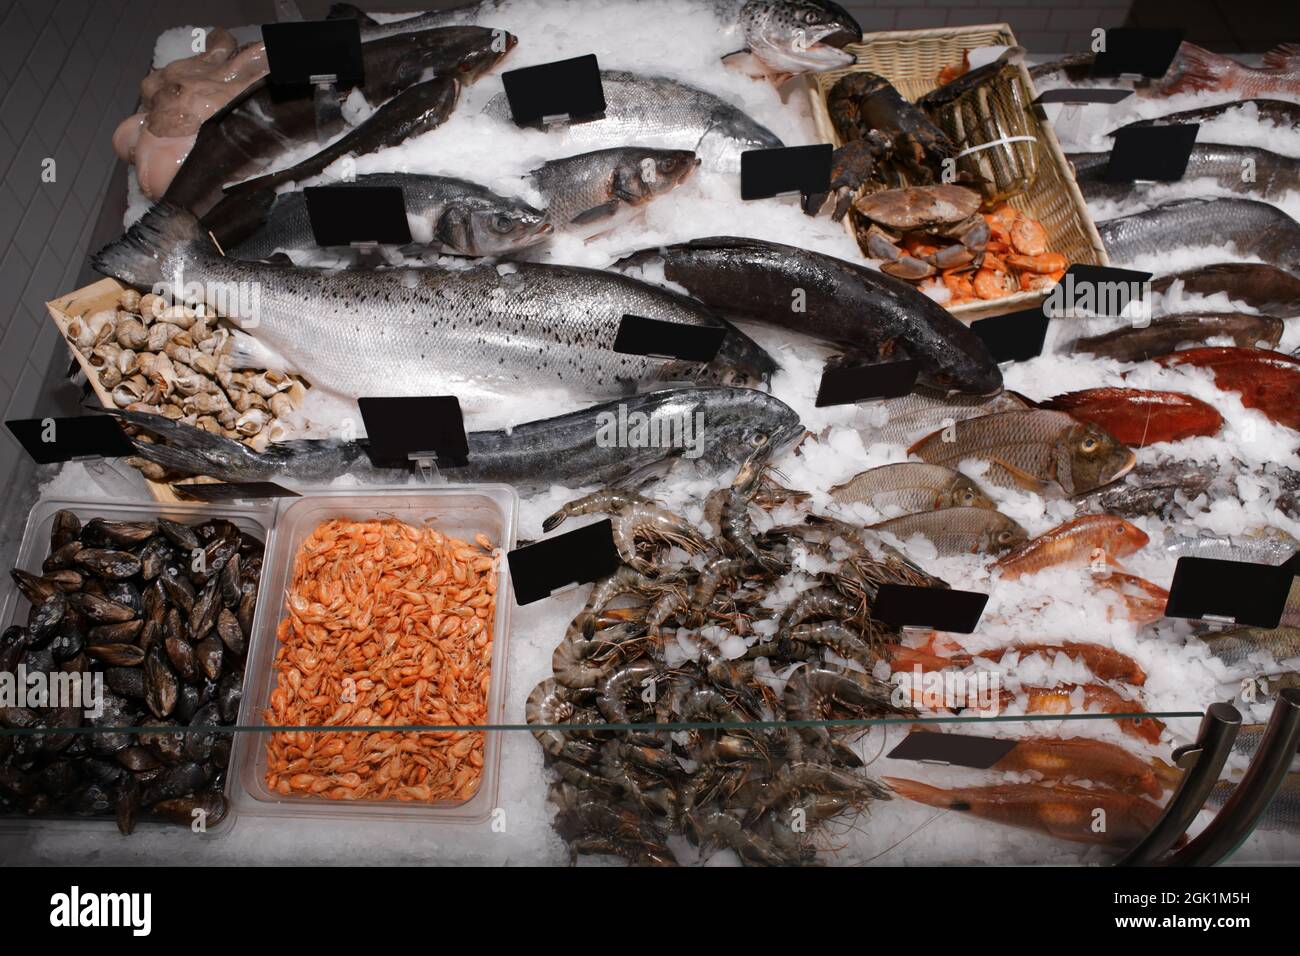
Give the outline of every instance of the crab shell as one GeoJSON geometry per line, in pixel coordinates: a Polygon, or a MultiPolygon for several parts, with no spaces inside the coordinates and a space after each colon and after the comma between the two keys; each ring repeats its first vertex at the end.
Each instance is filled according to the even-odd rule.
{"type": "Polygon", "coordinates": [[[958,185],[943,184],[937,185],[886,190],[859,197],[853,205],[863,216],[887,228],[906,231],[930,229],[967,220],[979,210],[982,200],[981,195],[974,190],[958,185]]]}

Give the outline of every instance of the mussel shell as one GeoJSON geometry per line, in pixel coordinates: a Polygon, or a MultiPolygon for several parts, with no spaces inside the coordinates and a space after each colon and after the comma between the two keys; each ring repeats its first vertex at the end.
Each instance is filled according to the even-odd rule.
{"type": "Polygon", "coordinates": [[[229,609],[223,607],[219,612],[216,624],[216,632],[222,642],[231,652],[239,657],[243,657],[247,649],[247,639],[238,619],[229,609]]]}
{"type": "Polygon", "coordinates": [[[224,606],[232,609],[238,606],[240,596],[240,573],[241,559],[239,554],[235,553],[229,557],[222,570],[220,576],[221,601],[224,606]]]}
{"type": "Polygon", "coordinates": [[[57,551],[79,538],[82,526],[80,520],[74,513],[65,509],[56,512],[53,517],[50,544],[51,551],[57,551]]]}
{"type": "Polygon", "coordinates": [[[118,623],[132,620],[137,614],[132,608],[102,596],[84,590],[67,596],[68,603],[87,619],[96,623],[118,623]]]}
{"type": "Polygon", "coordinates": [[[73,540],[54,550],[45,558],[42,564],[42,571],[47,573],[72,567],[76,555],[83,549],[83,545],[77,540],[73,540]]]}
{"type": "Polygon", "coordinates": [[[178,676],[183,680],[190,683],[196,683],[200,678],[200,669],[193,645],[175,636],[167,636],[164,643],[168,659],[178,676]]]}
{"type": "Polygon", "coordinates": [[[202,673],[210,680],[218,680],[222,673],[225,649],[222,640],[214,633],[210,633],[197,644],[195,651],[198,665],[202,673]]]}
{"type": "Polygon", "coordinates": [[[87,522],[80,535],[81,542],[87,547],[98,548],[113,545],[133,546],[141,544],[158,533],[158,524],[153,521],[119,521],[97,517],[87,522]]]}
{"type": "Polygon", "coordinates": [[[69,599],[61,592],[57,590],[51,594],[38,606],[33,607],[28,617],[27,627],[34,647],[40,647],[49,643],[69,612],[69,599]]]}
{"type": "Polygon", "coordinates": [[[145,651],[135,643],[117,643],[91,644],[86,647],[86,653],[91,657],[108,665],[119,667],[137,667],[145,661],[145,651]]]}
{"type": "Polygon", "coordinates": [[[144,678],[144,673],[141,667],[109,667],[104,670],[104,678],[106,686],[115,693],[125,697],[137,699],[143,699],[145,695],[144,678]]]}
{"type": "Polygon", "coordinates": [[[20,569],[16,568],[11,570],[10,574],[21,594],[34,606],[39,606],[55,593],[61,590],[48,578],[35,575],[20,569]]]}
{"type": "Polygon", "coordinates": [[[211,778],[211,771],[197,762],[189,761],[169,768],[147,785],[142,794],[142,803],[148,807],[160,801],[187,796],[204,787],[211,778]]]}
{"type": "Polygon", "coordinates": [[[163,518],[159,518],[158,527],[170,542],[177,547],[189,552],[202,546],[198,535],[192,527],[163,518]]]}
{"type": "Polygon", "coordinates": [[[192,640],[201,640],[215,624],[221,604],[221,590],[219,581],[214,578],[207,583],[195,602],[188,619],[189,634],[192,640]]]}
{"type": "Polygon", "coordinates": [[[167,660],[166,653],[160,645],[156,644],[145,654],[144,671],[145,702],[155,716],[161,718],[169,716],[176,706],[180,682],[167,660]]]}
{"type": "Polygon", "coordinates": [[[165,568],[159,579],[170,603],[174,605],[187,614],[192,610],[197,596],[193,584],[176,566],[172,565],[165,568]]]}
{"type": "Polygon", "coordinates": [[[201,764],[205,764],[210,760],[213,747],[220,735],[214,728],[220,724],[219,708],[215,702],[210,702],[198,709],[189,724],[193,729],[185,735],[185,751],[188,758],[201,764]]]}
{"type": "Polygon", "coordinates": [[[134,830],[141,808],[141,787],[136,777],[129,777],[118,790],[115,805],[115,815],[118,828],[123,835],[129,836],[134,830]]]}
{"type": "Polygon", "coordinates": [[[55,660],[61,663],[67,662],[81,655],[85,646],[85,638],[78,623],[69,617],[62,622],[48,646],[55,660]]]}
{"type": "Polygon", "coordinates": [[[243,675],[232,670],[222,678],[217,690],[216,698],[219,711],[223,721],[228,724],[233,724],[237,720],[243,692],[243,675]]]}
{"type": "Polygon", "coordinates": [[[139,554],[142,578],[147,581],[154,581],[163,571],[172,554],[171,546],[166,537],[160,536],[152,539],[142,548],[139,554]]]}
{"type": "Polygon", "coordinates": [[[106,597],[131,608],[138,614],[142,614],[143,608],[142,594],[137,586],[129,580],[121,580],[113,583],[108,587],[106,597]]]}
{"type": "Polygon", "coordinates": [[[209,790],[193,796],[158,801],[149,810],[150,816],[181,825],[192,826],[196,821],[201,819],[205,828],[215,827],[223,821],[228,811],[228,804],[224,796],[219,792],[209,790]]]}
{"type": "Polygon", "coordinates": [[[117,623],[98,625],[90,628],[86,634],[91,645],[119,644],[134,644],[144,625],[143,621],[137,618],[133,620],[117,623]]]}
{"type": "Polygon", "coordinates": [[[112,580],[125,580],[141,573],[141,561],[134,555],[126,551],[92,548],[86,548],[77,553],[75,560],[76,565],[90,572],[112,580]]]}
{"type": "Polygon", "coordinates": [[[163,764],[154,751],[144,746],[126,747],[115,754],[115,759],[126,769],[133,772],[142,772],[162,768],[163,764]]]}

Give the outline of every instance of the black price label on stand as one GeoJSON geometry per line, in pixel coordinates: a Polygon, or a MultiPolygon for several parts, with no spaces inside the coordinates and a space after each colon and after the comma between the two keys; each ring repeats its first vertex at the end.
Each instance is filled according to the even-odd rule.
{"type": "Polygon", "coordinates": [[[972,323],[970,328],[984,343],[996,363],[1024,361],[1040,356],[1045,341],[1049,319],[1045,312],[1045,303],[1034,308],[979,320],[972,323]]]}
{"type": "Polygon", "coordinates": [[[1180,557],[1177,563],[1164,615],[1173,618],[1199,619],[1271,629],[1279,626],[1294,576],[1290,567],[1194,557],[1180,557]]]}
{"type": "Polygon", "coordinates": [[[1109,28],[1104,31],[1105,50],[1096,55],[1090,75],[1100,78],[1127,75],[1138,75],[1150,78],[1162,77],[1171,65],[1185,34],[1185,29],[1109,28]]]}
{"type": "Polygon", "coordinates": [[[300,497],[299,493],[272,482],[258,482],[230,483],[218,482],[211,483],[172,484],[171,488],[179,496],[186,499],[205,502],[218,502],[289,497],[300,497]]]}
{"type": "Polygon", "coordinates": [[[595,581],[612,574],[622,562],[612,539],[612,520],[606,519],[578,529],[510,551],[507,555],[516,602],[522,606],[542,600],[563,587],[595,581]]]}
{"type": "Polygon", "coordinates": [[[1043,306],[1044,313],[1050,318],[1055,316],[1072,317],[1081,315],[1119,318],[1132,303],[1142,303],[1146,299],[1147,284],[1153,276],[1152,272],[1086,264],[1073,264],[1050,293],[1043,306]]]}
{"type": "Polygon", "coordinates": [[[1105,182],[1126,183],[1140,181],[1172,182],[1183,179],[1200,124],[1180,124],[1164,126],[1124,128],[1116,131],[1107,166],[1102,178],[1105,182]]]}
{"type": "Polygon", "coordinates": [[[268,23],[262,26],[270,83],[273,95],[277,97],[301,96],[310,93],[316,78],[335,77],[334,84],[340,90],[362,85],[365,81],[359,20],[354,19],[335,19],[331,20],[268,23]]]}
{"type": "Polygon", "coordinates": [[[701,326],[660,320],[625,313],[621,319],[613,348],[616,352],[707,363],[714,359],[726,335],[726,327],[701,326]]]}
{"type": "Polygon", "coordinates": [[[880,586],[877,598],[869,613],[872,618],[893,627],[921,627],[957,633],[973,633],[989,597],[986,593],[949,589],[887,583],[880,586]]]}
{"type": "Polygon", "coordinates": [[[604,117],[606,105],[597,57],[593,54],[504,72],[502,78],[513,120],[519,126],[533,126],[551,120],[566,119],[572,123],[587,121],[604,117]]]}
{"type": "Polygon", "coordinates": [[[829,193],[833,150],[829,143],[794,147],[779,147],[744,151],[741,155],[741,199],[746,200],[764,199],[795,192],[804,196],[829,193]]]}
{"type": "Polygon", "coordinates": [[[367,434],[366,453],[376,467],[404,467],[423,457],[434,458],[439,465],[462,466],[468,461],[468,443],[459,402],[455,396],[424,396],[426,397],[359,398],[358,403],[367,434]]]}
{"type": "Polygon", "coordinates": [[[78,417],[9,420],[4,423],[27,452],[38,464],[48,464],[68,461],[80,458],[116,458],[134,455],[136,451],[131,441],[124,433],[115,418],[102,415],[76,416],[78,417]]]}
{"type": "Polygon", "coordinates": [[[411,242],[403,192],[398,186],[324,186],[305,188],[304,194],[313,235],[319,246],[339,246],[361,243],[404,245],[411,242]]]}
{"type": "Polygon", "coordinates": [[[826,366],[823,371],[815,403],[816,408],[898,397],[910,394],[918,378],[918,369],[914,360],[906,360],[857,366],[826,366]]]}
{"type": "Polygon", "coordinates": [[[887,755],[888,759],[908,760],[978,769],[990,769],[1011,752],[1019,742],[1014,739],[989,738],[970,735],[920,730],[914,730],[887,755]]]}
{"type": "Polygon", "coordinates": [[[1114,105],[1133,95],[1133,90],[1086,88],[1056,88],[1042,93],[1033,102],[1039,105],[1061,104],[1066,105],[1114,105]]]}

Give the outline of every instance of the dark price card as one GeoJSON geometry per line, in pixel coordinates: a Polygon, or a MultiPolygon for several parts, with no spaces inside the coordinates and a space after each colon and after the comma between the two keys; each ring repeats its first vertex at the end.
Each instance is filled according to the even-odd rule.
{"type": "Polygon", "coordinates": [[[741,154],[741,199],[746,200],[762,199],[790,193],[798,193],[804,196],[829,193],[833,148],[829,143],[816,145],[748,150],[741,154]]]}
{"type": "Polygon", "coordinates": [[[548,120],[565,118],[570,122],[579,122],[602,118],[606,105],[597,57],[592,53],[584,56],[508,71],[501,75],[514,122],[519,126],[535,126],[548,120]]]}
{"type": "Polygon", "coordinates": [[[88,415],[75,417],[14,420],[6,421],[5,425],[37,464],[49,464],[83,458],[115,458],[135,455],[135,450],[131,441],[123,432],[116,419],[105,415],[88,415]]]}
{"type": "Polygon", "coordinates": [[[1199,129],[1199,124],[1180,124],[1167,126],[1124,128],[1115,133],[1114,142],[1103,178],[1106,182],[1121,183],[1144,181],[1170,182],[1183,179],[1199,129]]]}
{"type": "Polygon", "coordinates": [[[292,21],[263,24],[262,29],[272,92],[278,99],[310,94],[316,77],[334,76],[337,89],[343,90],[364,84],[365,79],[359,21],[354,18],[313,21],[292,21]]]}
{"type": "Polygon", "coordinates": [[[1014,739],[987,738],[971,735],[920,730],[914,730],[887,755],[888,759],[908,760],[979,769],[990,769],[1015,748],[1018,742],[1014,739]]]}
{"type": "Polygon", "coordinates": [[[1165,612],[1166,617],[1214,620],[1269,629],[1279,626],[1294,576],[1288,565],[1277,566],[1194,557],[1181,557],[1177,563],[1165,612]]]}
{"type": "Polygon", "coordinates": [[[898,627],[921,627],[957,633],[973,633],[989,597],[986,593],[888,583],[880,586],[876,601],[870,611],[871,617],[888,625],[898,627]]]}
{"type": "Polygon", "coordinates": [[[516,602],[522,606],[544,599],[565,586],[596,581],[614,572],[620,564],[620,558],[612,539],[612,521],[605,520],[510,551],[507,555],[516,602]]]}
{"type": "Polygon", "coordinates": [[[468,443],[459,402],[455,396],[425,396],[421,397],[359,398],[358,403],[367,433],[367,454],[377,467],[405,467],[415,458],[432,455],[440,465],[462,466],[468,461],[468,443]]]}
{"type": "Polygon", "coordinates": [[[190,500],[208,502],[216,502],[289,497],[300,497],[298,493],[273,482],[255,482],[233,483],[216,482],[205,483],[172,484],[170,488],[181,497],[190,500]]]}
{"type": "Polygon", "coordinates": [[[1044,305],[1033,308],[975,321],[969,326],[984,343],[996,363],[1025,361],[1040,355],[1045,341],[1049,319],[1044,310],[1044,305]]]}
{"type": "Polygon", "coordinates": [[[412,241],[407,218],[403,192],[399,187],[349,186],[308,187],[303,191],[313,234],[319,246],[338,246],[371,242],[383,244],[404,245],[412,241]]]}
{"type": "Polygon", "coordinates": [[[1133,90],[1088,88],[1056,88],[1042,93],[1033,102],[1040,105],[1060,104],[1069,105],[1114,105],[1133,95],[1133,90]]]}
{"type": "Polygon", "coordinates": [[[823,371],[815,403],[816,407],[824,407],[897,397],[910,394],[918,378],[918,369],[914,360],[906,360],[857,366],[827,366],[823,371]]]}
{"type": "Polygon", "coordinates": [[[1105,50],[1096,55],[1091,73],[1095,77],[1116,77],[1128,74],[1156,78],[1164,76],[1176,55],[1185,33],[1184,29],[1109,28],[1105,30],[1105,50]]]}
{"type": "Polygon", "coordinates": [[[623,314],[613,347],[616,352],[707,363],[714,359],[726,335],[726,327],[698,326],[643,317],[631,314],[623,314]]]}

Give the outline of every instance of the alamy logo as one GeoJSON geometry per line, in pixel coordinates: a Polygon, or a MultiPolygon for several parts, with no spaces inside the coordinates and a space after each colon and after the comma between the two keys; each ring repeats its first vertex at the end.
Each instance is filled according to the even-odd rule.
{"type": "Polygon", "coordinates": [[[59,709],[82,708],[86,718],[98,718],[103,714],[104,681],[103,672],[46,672],[42,670],[27,671],[25,664],[19,664],[15,672],[0,672],[0,708],[55,708],[59,709]]]}
{"type": "Polygon", "coordinates": [[[73,885],[69,893],[56,893],[51,898],[50,924],[55,927],[65,928],[88,927],[130,927],[135,936],[149,936],[151,929],[151,893],[81,893],[78,886],[73,885]]]}
{"type": "Polygon", "coordinates": [[[682,448],[686,459],[697,459],[703,452],[705,423],[703,413],[653,417],[641,411],[629,411],[626,405],[620,404],[616,413],[611,411],[601,412],[597,417],[596,445],[603,448],[682,448]]]}

